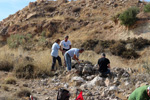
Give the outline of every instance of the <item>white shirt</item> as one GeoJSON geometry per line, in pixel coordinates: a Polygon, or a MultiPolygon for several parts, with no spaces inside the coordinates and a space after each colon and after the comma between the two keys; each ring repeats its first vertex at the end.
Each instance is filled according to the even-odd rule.
{"type": "Polygon", "coordinates": [[[65,49],[70,49],[70,48],[71,43],[68,39],[66,43],[65,40],[62,40],[60,43],[61,46],[65,49]]]}
{"type": "Polygon", "coordinates": [[[58,51],[60,47],[58,44],[58,43],[55,42],[52,46],[52,48],[51,55],[55,57],[58,57],[58,51]]]}
{"type": "Polygon", "coordinates": [[[71,56],[70,57],[74,58],[73,57],[75,54],[78,58],[79,56],[79,49],[75,48],[73,48],[69,50],[65,53],[67,53],[71,56]]]}

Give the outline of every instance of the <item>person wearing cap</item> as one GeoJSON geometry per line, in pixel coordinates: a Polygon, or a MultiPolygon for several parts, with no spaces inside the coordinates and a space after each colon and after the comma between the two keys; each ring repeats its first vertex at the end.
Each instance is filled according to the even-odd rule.
{"type": "Polygon", "coordinates": [[[110,62],[108,58],[107,60],[105,53],[103,53],[102,52],[101,57],[102,58],[98,59],[99,71],[102,75],[112,74],[110,72],[110,62]]]}
{"type": "Polygon", "coordinates": [[[130,95],[128,99],[129,100],[150,100],[150,86],[146,85],[144,86],[142,86],[134,90],[130,95]]]}
{"type": "Polygon", "coordinates": [[[58,50],[64,51],[60,48],[59,44],[60,42],[60,38],[59,40],[58,38],[52,46],[51,57],[52,55],[52,67],[51,71],[54,71],[54,67],[56,63],[56,60],[58,60],[59,65],[61,68],[62,64],[61,59],[58,54],[58,50]]]}
{"type": "Polygon", "coordinates": [[[71,42],[68,40],[69,36],[68,35],[64,37],[66,38],[60,42],[60,48],[64,49],[63,50],[62,54],[64,55],[64,53],[70,49],[71,49],[71,42]]]}
{"type": "Polygon", "coordinates": [[[75,48],[73,48],[65,52],[64,57],[65,57],[65,61],[67,66],[67,70],[70,71],[71,69],[71,58],[74,59],[80,64],[79,55],[79,53],[83,53],[84,51],[84,49],[80,48],[82,49],[75,48]]]}

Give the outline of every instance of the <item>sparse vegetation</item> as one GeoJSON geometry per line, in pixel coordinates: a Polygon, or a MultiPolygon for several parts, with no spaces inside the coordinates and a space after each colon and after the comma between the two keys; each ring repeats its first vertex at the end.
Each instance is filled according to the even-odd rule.
{"type": "Polygon", "coordinates": [[[146,47],[150,45],[150,41],[146,39],[139,37],[141,38],[131,38],[133,39],[127,38],[129,39],[125,42],[127,43],[131,43],[133,45],[133,49],[137,50],[144,49],[142,48],[146,47]]]}
{"type": "Polygon", "coordinates": [[[116,23],[114,24],[117,24],[119,19],[120,13],[119,13],[115,15],[110,19],[114,22],[116,23]]]}
{"type": "Polygon", "coordinates": [[[134,51],[136,50],[130,49],[125,50],[127,51],[123,51],[122,55],[120,55],[124,58],[129,59],[135,59],[139,57],[139,55],[134,51]]]}
{"type": "Polygon", "coordinates": [[[128,9],[121,14],[120,13],[119,19],[121,22],[121,24],[126,26],[129,27],[134,24],[137,20],[137,17],[136,16],[139,12],[139,8],[135,7],[132,7],[128,9]]]}
{"type": "Polygon", "coordinates": [[[45,35],[46,37],[46,31],[42,31],[41,35],[44,37],[45,35]]]}
{"type": "Polygon", "coordinates": [[[0,70],[5,71],[11,71],[13,68],[13,63],[12,63],[8,61],[4,60],[5,61],[0,61],[0,70]]]}
{"type": "Polygon", "coordinates": [[[105,40],[107,41],[99,40],[88,40],[82,44],[82,48],[83,47],[88,50],[93,50],[97,53],[99,54],[99,53],[107,51],[107,52],[111,52],[114,55],[119,56],[123,58],[130,59],[135,59],[139,57],[140,55],[134,50],[139,50],[150,45],[150,41],[146,39],[140,38],[132,38],[134,39],[129,39],[125,41],[126,40],[121,40],[117,41],[113,40],[105,40]],[[126,46],[128,44],[130,44],[134,47],[127,48],[126,46]]]}
{"type": "Polygon", "coordinates": [[[8,84],[16,84],[16,78],[12,77],[8,77],[5,79],[5,83],[8,84]]]}
{"type": "Polygon", "coordinates": [[[37,64],[34,62],[33,62],[24,61],[20,62],[16,64],[15,63],[14,69],[15,70],[13,70],[16,77],[19,78],[23,78],[28,79],[42,77],[44,76],[42,75],[46,76],[50,76],[51,72],[50,74],[50,68],[48,71],[48,67],[46,68],[45,69],[43,65],[41,65],[41,66],[37,64]]]}
{"type": "Polygon", "coordinates": [[[3,90],[8,91],[9,91],[9,87],[7,85],[3,85],[1,86],[3,90]]]}
{"type": "Polygon", "coordinates": [[[25,36],[23,35],[17,34],[13,34],[15,35],[11,35],[7,40],[7,42],[10,48],[17,48],[18,46],[23,44],[24,42],[25,44],[25,36]]]}
{"type": "Polygon", "coordinates": [[[100,41],[96,40],[88,40],[84,42],[81,47],[82,47],[88,50],[94,50],[94,48],[98,43],[100,41]]]}
{"type": "Polygon", "coordinates": [[[144,68],[146,72],[150,74],[150,65],[148,61],[144,61],[142,64],[142,68],[144,68]]]}
{"type": "Polygon", "coordinates": [[[120,56],[122,55],[122,52],[126,51],[125,44],[124,44],[120,42],[117,42],[110,47],[110,52],[115,55],[120,56]]]}
{"type": "Polygon", "coordinates": [[[16,95],[18,96],[16,97],[21,97],[19,98],[26,97],[30,97],[31,93],[29,89],[25,88],[21,89],[20,91],[18,91],[16,95]]]}
{"type": "Polygon", "coordinates": [[[150,13],[150,3],[144,6],[144,12],[148,13],[149,11],[150,13]]]}
{"type": "Polygon", "coordinates": [[[34,68],[35,66],[34,65],[27,62],[22,62],[20,63],[15,65],[14,70],[14,72],[17,78],[23,78],[27,79],[35,77],[34,76],[34,68]]]}

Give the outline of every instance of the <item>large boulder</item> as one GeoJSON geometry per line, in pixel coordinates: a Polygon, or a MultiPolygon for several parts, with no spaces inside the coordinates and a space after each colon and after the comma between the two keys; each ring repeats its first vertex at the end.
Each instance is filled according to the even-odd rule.
{"type": "Polygon", "coordinates": [[[85,82],[83,78],[81,77],[76,76],[74,77],[71,79],[73,83],[74,82],[76,86],[80,86],[81,84],[85,82]]]}
{"type": "Polygon", "coordinates": [[[97,75],[94,79],[89,82],[87,82],[87,86],[89,87],[96,86],[105,86],[105,84],[103,80],[104,79],[98,76],[97,75]]]}
{"type": "Polygon", "coordinates": [[[27,20],[31,18],[37,17],[38,16],[37,12],[33,12],[33,13],[28,14],[26,20],[27,20]]]}
{"type": "Polygon", "coordinates": [[[85,65],[82,71],[82,74],[92,74],[93,70],[93,66],[90,64],[85,64],[85,65]]]}

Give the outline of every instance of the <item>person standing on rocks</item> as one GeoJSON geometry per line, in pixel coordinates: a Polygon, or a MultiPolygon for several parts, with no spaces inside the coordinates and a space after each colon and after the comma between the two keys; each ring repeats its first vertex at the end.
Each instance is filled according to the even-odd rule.
{"type": "Polygon", "coordinates": [[[66,52],[65,53],[64,55],[66,64],[67,66],[67,70],[70,71],[71,71],[71,58],[75,59],[80,65],[79,54],[79,53],[83,53],[84,51],[84,49],[81,49],[73,48],[71,49],[66,52]]]}
{"type": "Polygon", "coordinates": [[[149,86],[145,85],[147,86],[142,86],[134,90],[129,97],[128,100],[150,100],[150,86],[149,86]]]}
{"type": "Polygon", "coordinates": [[[64,51],[60,48],[59,44],[60,42],[60,38],[59,40],[58,38],[52,46],[51,57],[52,55],[52,67],[51,71],[55,71],[54,68],[54,67],[56,63],[56,60],[57,58],[60,68],[62,65],[61,59],[58,54],[58,50],[61,50],[62,52],[64,51]]]}
{"type": "Polygon", "coordinates": [[[102,53],[101,55],[102,57],[98,60],[99,70],[99,72],[103,75],[101,76],[106,76],[107,74],[111,74],[110,71],[110,62],[108,58],[107,60],[105,53],[102,53]]]}

